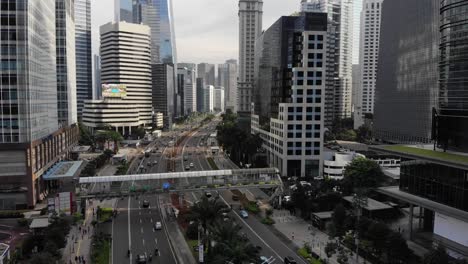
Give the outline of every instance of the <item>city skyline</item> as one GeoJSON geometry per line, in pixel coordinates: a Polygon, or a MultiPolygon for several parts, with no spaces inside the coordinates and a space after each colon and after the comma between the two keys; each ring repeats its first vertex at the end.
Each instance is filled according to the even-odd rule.
{"type": "MultiPolygon", "coordinates": [[[[178,62],[184,62],[199,63],[206,62],[216,64],[222,64],[228,59],[238,59],[238,1],[201,0],[197,1],[176,0],[172,0],[175,20],[175,31],[177,43],[178,62]],[[199,14],[203,14],[204,21],[200,21],[199,14]],[[199,45],[201,38],[203,41],[204,45],[199,45]],[[206,12],[206,10],[213,10],[213,12],[206,12]],[[197,24],[192,22],[197,20],[197,24]]],[[[99,26],[113,20],[114,16],[114,12],[102,12],[102,10],[114,10],[113,4],[114,0],[91,0],[92,8],[92,20],[93,54],[97,54],[99,49],[99,26]]],[[[264,0],[264,8],[263,29],[267,28],[276,21],[279,16],[289,15],[299,10],[300,1],[291,1],[279,2],[271,0],[264,0]]]]}

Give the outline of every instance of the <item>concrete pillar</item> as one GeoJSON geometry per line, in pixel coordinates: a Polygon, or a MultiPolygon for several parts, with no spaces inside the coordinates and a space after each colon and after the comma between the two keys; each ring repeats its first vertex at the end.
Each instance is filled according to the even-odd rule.
{"type": "Polygon", "coordinates": [[[129,126],[129,134],[131,134],[132,133],[131,126],[129,126]]]}
{"type": "Polygon", "coordinates": [[[411,204],[409,210],[409,222],[408,226],[409,230],[409,240],[412,240],[413,236],[413,218],[414,206],[415,205],[411,204]]]}
{"type": "Polygon", "coordinates": [[[420,205],[419,207],[419,212],[418,225],[418,229],[422,229],[423,212],[423,209],[420,205]]]}

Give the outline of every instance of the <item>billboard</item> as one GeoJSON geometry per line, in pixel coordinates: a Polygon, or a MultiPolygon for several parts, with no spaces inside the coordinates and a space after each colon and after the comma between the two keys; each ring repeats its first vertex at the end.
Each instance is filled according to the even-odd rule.
{"type": "Polygon", "coordinates": [[[123,84],[102,84],[102,97],[105,98],[125,98],[127,94],[127,89],[125,85],[123,84]]]}

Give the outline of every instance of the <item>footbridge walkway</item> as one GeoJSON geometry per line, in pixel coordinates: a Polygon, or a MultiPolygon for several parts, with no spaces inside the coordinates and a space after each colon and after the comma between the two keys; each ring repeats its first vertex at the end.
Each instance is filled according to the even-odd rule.
{"type": "Polygon", "coordinates": [[[282,192],[283,184],[280,177],[279,170],[275,168],[266,168],[262,169],[244,169],[222,170],[197,171],[166,173],[142,174],[138,174],[114,176],[106,176],[84,177],[79,178],[79,184],[77,193],[81,198],[118,197],[144,193],[182,192],[187,191],[204,191],[225,189],[248,188],[274,188],[276,192],[282,192]]]}

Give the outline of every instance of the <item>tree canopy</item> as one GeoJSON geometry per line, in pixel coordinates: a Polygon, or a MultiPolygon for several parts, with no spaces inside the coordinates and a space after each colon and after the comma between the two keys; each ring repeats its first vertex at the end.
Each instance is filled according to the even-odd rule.
{"type": "Polygon", "coordinates": [[[382,183],[384,179],[384,175],[380,167],[376,162],[362,157],[358,157],[353,160],[345,169],[344,173],[343,186],[345,190],[349,192],[359,190],[359,189],[365,193],[370,189],[377,187],[382,183]]]}

